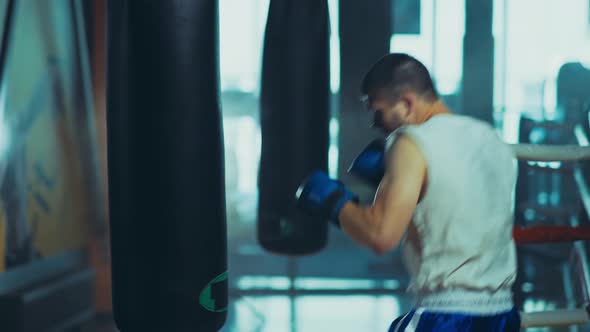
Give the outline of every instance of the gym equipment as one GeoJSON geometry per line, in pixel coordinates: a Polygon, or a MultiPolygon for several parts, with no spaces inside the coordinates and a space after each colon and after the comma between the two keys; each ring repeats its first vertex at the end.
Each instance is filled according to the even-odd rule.
{"type": "Polygon", "coordinates": [[[218,6],[217,0],[148,0],[142,1],[114,0],[108,2],[107,33],[108,50],[107,101],[110,224],[112,259],[113,303],[115,321],[122,332],[135,331],[218,331],[226,321],[227,299],[227,253],[222,130],[219,103],[217,14],[218,6]]]}
{"type": "Polygon", "coordinates": [[[262,142],[259,175],[259,194],[257,232],[260,245],[270,252],[288,255],[299,255],[315,253],[325,247],[327,240],[327,223],[303,214],[295,208],[293,196],[303,178],[316,169],[327,170],[328,162],[330,109],[329,104],[330,91],[329,78],[329,29],[327,0],[307,0],[297,1],[271,0],[266,28],[263,58],[260,102],[262,142]]]}

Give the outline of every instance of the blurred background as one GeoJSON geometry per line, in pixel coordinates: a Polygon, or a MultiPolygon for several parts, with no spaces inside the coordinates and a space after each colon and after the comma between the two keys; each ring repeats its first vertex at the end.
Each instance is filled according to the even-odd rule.
{"type": "MultiPolygon", "coordinates": [[[[108,233],[106,136],[106,0],[0,0],[0,14],[3,37],[0,66],[0,331],[116,331],[112,319],[108,233]]],[[[330,21],[329,50],[330,115],[328,172],[340,177],[354,190],[370,197],[368,189],[345,174],[354,155],[376,134],[369,129],[370,119],[360,102],[359,86],[363,71],[386,52],[407,52],[422,61],[432,73],[442,98],[455,112],[474,116],[493,123],[504,140],[511,143],[578,144],[573,128],[580,126],[588,135],[588,112],[590,108],[590,1],[584,0],[377,0],[365,3],[353,0],[328,0],[330,21]]],[[[397,251],[379,257],[359,247],[336,230],[330,229],[328,246],[319,253],[302,257],[289,257],[268,253],[257,241],[258,176],[261,147],[260,107],[261,71],[265,29],[270,0],[219,0],[219,52],[221,104],[224,138],[230,307],[224,331],[312,331],[386,331],[392,320],[411,308],[412,299],[404,293],[409,279],[397,251]]],[[[580,199],[579,186],[566,163],[521,163],[515,202],[515,223],[521,225],[562,225],[587,222],[587,214],[580,199]]],[[[570,244],[519,246],[519,277],[515,290],[519,307],[526,312],[576,306],[580,301],[569,267],[570,244]]],[[[529,330],[534,331],[586,331],[583,326],[529,330]]]]}

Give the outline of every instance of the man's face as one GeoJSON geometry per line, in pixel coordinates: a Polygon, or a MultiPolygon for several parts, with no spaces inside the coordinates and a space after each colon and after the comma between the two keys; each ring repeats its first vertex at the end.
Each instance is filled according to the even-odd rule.
{"type": "Polygon", "coordinates": [[[399,128],[399,127],[413,123],[412,103],[405,98],[401,98],[398,102],[394,102],[384,99],[374,99],[369,105],[369,110],[373,112],[374,120],[373,126],[379,128],[388,134],[399,128]]]}

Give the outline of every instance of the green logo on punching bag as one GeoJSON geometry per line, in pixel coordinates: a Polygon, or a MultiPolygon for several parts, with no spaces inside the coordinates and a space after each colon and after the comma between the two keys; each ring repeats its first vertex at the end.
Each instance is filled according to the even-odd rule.
{"type": "Polygon", "coordinates": [[[280,232],[282,236],[290,236],[292,235],[294,230],[293,225],[291,222],[285,219],[280,219],[280,232]]]}
{"type": "Polygon", "coordinates": [[[199,298],[199,302],[202,307],[209,311],[214,312],[221,312],[226,311],[228,306],[227,295],[227,286],[228,272],[226,271],[221,274],[208,283],[201,292],[199,298]]]}

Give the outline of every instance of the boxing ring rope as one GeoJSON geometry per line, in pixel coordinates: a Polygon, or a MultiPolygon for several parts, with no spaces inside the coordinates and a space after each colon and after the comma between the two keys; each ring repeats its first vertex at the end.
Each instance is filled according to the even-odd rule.
{"type": "MultiPolygon", "coordinates": [[[[550,226],[514,227],[513,235],[517,244],[522,245],[538,243],[573,242],[571,258],[571,265],[579,279],[580,289],[582,297],[582,308],[556,310],[533,312],[521,312],[521,326],[525,328],[585,324],[590,320],[589,312],[590,306],[590,272],[584,240],[590,240],[590,226],[580,226],[575,219],[570,226],[550,226]]],[[[579,145],[550,145],[510,144],[518,160],[537,161],[579,162],[590,158],[590,144],[581,127],[576,125],[574,132],[579,145]]],[[[590,217],[590,191],[587,185],[580,167],[576,164],[573,169],[573,174],[580,196],[585,213],[590,217]]]]}
{"type": "Polygon", "coordinates": [[[570,242],[590,239],[590,226],[541,226],[523,227],[515,226],[513,230],[513,235],[515,240],[519,245],[532,244],[566,242],[570,242]]]}
{"type": "Polygon", "coordinates": [[[537,161],[560,161],[564,162],[571,161],[579,161],[581,160],[590,159],[590,147],[574,145],[548,145],[526,144],[510,144],[513,150],[518,159],[522,160],[537,161]]]}
{"type": "Polygon", "coordinates": [[[578,145],[553,145],[531,144],[509,144],[511,147],[517,159],[531,161],[556,161],[560,162],[579,161],[590,159],[590,145],[587,138],[584,133],[582,127],[578,125],[574,127],[574,133],[578,141],[578,145]]]}
{"type": "Polygon", "coordinates": [[[556,326],[572,325],[585,324],[588,320],[588,312],[584,309],[560,309],[562,310],[557,310],[534,312],[525,313],[521,311],[521,328],[543,327],[556,326]]]}

